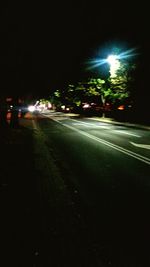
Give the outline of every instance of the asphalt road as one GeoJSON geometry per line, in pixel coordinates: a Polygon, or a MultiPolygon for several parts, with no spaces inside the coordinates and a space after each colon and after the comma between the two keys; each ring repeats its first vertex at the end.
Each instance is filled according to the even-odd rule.
{"type": "Polygon", "coordinates": [[[150,147],[149,130],[103,122],[89,118],[70,117],[60,113],[45,113],[38,121],[40,128],[47,138],[47,144],[51,148],[51,152],[61,170],[67,183],[74,185],[80,197],[80,203],[87,222],[87,234],[90,239],[94,240],[101,256],[107,259],[107,264],[111,266],[150,266],[150,260],[149,252],[150,246],[150,184],[150,147]]]}
{"type": "Polygon", "coordinates": [[[50,266],[73,267],[91,267],[150,266],[149,252],[150,246],[150,230],[149,208],[150,204],[149,173],[149,131],[136,127],[127,127],[126,125],[105,123],[92,118],[80,118],[72,115],[52,112],[36,116],[27,113],[25,118],[20,119],[20,127],[1,132],[1,150],[2,154],[1,161],[0,193],[1,213],[1,242],[1,266],[27,266],[46,267],[50,266]]]}
{"type": "Polygon", "coordinates": [[[150,210],[150,149],[149,130],[142,129],[134,127],[128,127],[124,125],[117,125],[99,121],[91,118],[86,118],[70,117],[60,113],[43,114],[44,119],[40,121],[40,127],[47,137],[56,154],[55,155],[59,164],[66,170],[68,180],[75,185],[79,193],[88,223],[88,229],[95,238],[100,247],[105,247],[109,256],[109,264],[116,266],[146,266],[150,260],[149,256],[150,224],[149,214],[150,210]]]}

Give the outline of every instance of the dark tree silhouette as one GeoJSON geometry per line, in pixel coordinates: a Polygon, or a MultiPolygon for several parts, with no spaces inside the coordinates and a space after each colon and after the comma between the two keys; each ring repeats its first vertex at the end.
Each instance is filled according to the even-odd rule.
{"type": "Polygon", "coordinates": [[[10,126],[13,128],[18,128],[19,126],[19,120],[18,116],[19,112],[19,106],[18,97],[14,97],[12,105],[13,105],[11,113],[10,126]]]}
{"type": "Polygon", "coordinates": [[[7,116],[7,107],[8,109],[6,99],[4,96],[1,96],[0,99],[0,128],[6,128],[8,127],[7,116]]]}

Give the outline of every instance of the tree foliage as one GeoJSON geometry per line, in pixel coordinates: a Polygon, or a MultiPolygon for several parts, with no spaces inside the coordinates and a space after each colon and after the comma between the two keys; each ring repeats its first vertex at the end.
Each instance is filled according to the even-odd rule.
{"type": "Polygon", "coordinates": [[[60,90],[56,90],[53,94],[53,100],[57,104],[69,105],[76,106],[80,106],[84,102],[90,102],[94,99],[102,105],[105,110],[106,101],[112,104],[112,105],[116,105],[122,103],[128,99],[132,94],[132,90],[134,79],[134,75],[135,65],[127,62],[121,62],[115,76],[108,76],[110,77],[105,79],[92,77],[85,81],[81,81],[76,84],[68,84],[67,87],[60,90]]]}
{"type": "Polygon", "coordinates": [[[132,65],[126,62],[127,63],[121,63],[119,68],[117,71],[116,76],[112,77],[110,75],[110,78],[108,80],[109,84],[110,98],[113,103],[114,103],[119,100],[119,101],[122,100],[122,101],[126,99],[130,96],[132,90],[132,86],[134,81],[133,74],[134,69],[135,71],[135,65],[132,64],[132,65]]]}

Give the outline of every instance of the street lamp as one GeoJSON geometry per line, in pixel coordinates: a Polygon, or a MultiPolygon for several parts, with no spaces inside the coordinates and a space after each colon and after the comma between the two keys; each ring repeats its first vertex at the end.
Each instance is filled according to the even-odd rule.
{"type": "Polygon", "coordinates": [[[98,67],[103,65],[107,63],[109,64],[111,69],[110,72],[112,76],[114,76],[116,71],[117,71],[120,66],[120,61],[118,60],[122,59],[129,58],[133,56],[137,55],[139,54],[135,52],[136,48],[133,48],[129,49],[116,55],[114,54],[110,55],[106,58],[101,58],[91,59],[87,61],[88,65],[87,69],[90,70],[94,68],[98,68],[98,67]]]}

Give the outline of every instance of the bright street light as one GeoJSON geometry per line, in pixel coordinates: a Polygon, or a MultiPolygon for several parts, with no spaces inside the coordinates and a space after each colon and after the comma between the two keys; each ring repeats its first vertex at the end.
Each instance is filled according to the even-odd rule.
{"type": "Polygon", "coordinates": [[[120,66],[120,63],[118,59],[117,55],[109,55],[107,59],[108,64],[109,62],[110,68],[110,77],[112,78],[116,77],[116,73],[120,66]]]}
{"type": "Polygon", "coordinates": [[[135,52],[136,48],[132,48],[127,50],[123,52],[122,52],[117,55],[114,54],[110,55],[106,58],[98,58],[90,60],[87,61],[88,65],[87,69],[89,69],[98,68],[98,67],[103,65],[107,63],[111,64],[110,65],[110,69],[111,68],[110,72],[112,76],[115,75],[116,70],[120,67],[120,60],[123,59],[132,57],[137,55],[139,54],[135,52]]]}

